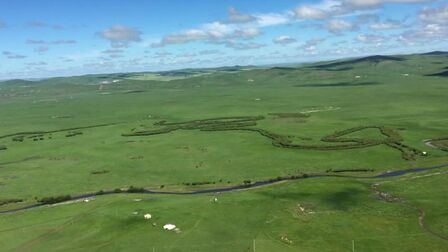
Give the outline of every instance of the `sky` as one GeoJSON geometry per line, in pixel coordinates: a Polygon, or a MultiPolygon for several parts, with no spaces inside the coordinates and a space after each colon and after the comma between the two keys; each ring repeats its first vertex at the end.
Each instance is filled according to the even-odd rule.
{"type": "Polygon", "coordinates": [[[448,49],[448,0],[325,0],[309,1],[287,0],[222,0],[218,1],[202,0],[134,0],[130,1],[114,0],[61,0],[57,1],[43,0],[0,0],[0,79],[27,78],[39,78],[100,73],[158,71],[177,69],[242,65],[262,65],[306,62],[378,54],[404,54],[448,49]]]}

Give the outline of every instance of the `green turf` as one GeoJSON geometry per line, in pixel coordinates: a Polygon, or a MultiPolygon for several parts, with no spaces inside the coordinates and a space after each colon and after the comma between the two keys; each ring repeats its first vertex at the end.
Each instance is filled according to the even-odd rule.
{"type": "MultiPolygon", "coordinates": [[[[376,198],[368,182],[343,179],[313,179],[297,182],[290,182],[255,190],[236,192],[218,195],[216,203],[212,202],[213,196],[158,196],[136,195],[105,196],[97,198],[87,203],[80,202],[41,208],[3,216],[0,221],[2,238],[0,244],[3,249],[34,250],[42,251],[55,250],[89,250],[108,251],[115,250],[158,251],[253,251],[253,240],[258,251],[351,251],[353,239],[357,251],[443,251],[446,246],[446,242],[422,231],[418,224],[416,212],[398,204],[384,202],[376,198]],[[161,227],[167,223],[173,223],[180,229],[180,233],[165,231],[161,227]],[[154,219],[146,220],[142,217],[147,213],[151,213],[154,219]],[[134,199],[143,199],[138,203],[134,199]]],[[[445,218],[439,214],[447,210],[445,204],[433,204],[428,202],[425,206],[429,218],[437,217],[445,218]],[[430,212],[438,208],[437,212],[430,212]]],[[[432,201],[443,199],[446,190],[430,196],[432,201]]],[[[413,190],[410,194],[418,197],[413,190]]],[[[412,199],[409,195],[402,195],[412,199]]]]}
{"type": "MultiPolygon", "coordinates": [[[[170,191],[187,191],[204,187],[210,188],[241,184],[246,180],[257,181],[300,174],[324,173],[329,170],[365,169],[368,175],[394,170],[448,163],[445,140],[438,140],[432,147],[423,140],[444,138],[448,135],[447,77],[426,76],[441,71],[439,62],[448,62],[444,56],[407,55],[403,61],[383,60],[379,62],[367,60],[322,67],[318,64],[288,68],[201,70],[202,76],[190,69],[188,77],[166,81],[133,78],[144,74],[119,74],[56,78],[34,82],[17,80],[0,83],[0,211],[35,203],[45,197],[81,194],[131,186],[170,191]],[[361,147],[359,142],[347,142],[358,147],[326,150],[279,147],[271,137],[273,133],[291,145],[309,146],[342,145],[341,139],[373,140],[382,143],[361,147]],[[232,117],[261,118],[244,124],[213,123],[214,132],[202,127],[205,120],[232,117]],[[405,159],[400,146],[384,144],[388,137],[378,129],[390,129],[412,155],[405,159]],[[337,132],[364,126],[376,126],[336,137],[339,142],[321,141],[337,132]],[[138,132],[154,132],[165,127],[177,127],[162,134],[132,134],[138,132]],[[190,185],[195,182],[206,183],[199,187],[190,185]],[[101,82],[121,80],[107,85],[101,82]]],[[[218,206],[210,205],[209,196],[140,196],[155,204],[156,213],[166,212],[165,222],[175,217],[183,230],[181,234],[159,232],[160,226],[149,229],[130,213],[141,203],[132,203],[133,195],[104,196],[86,205],[80,204],[30,210],[22,213],[9,214],[0,221],[1,237],[0,246],[10,249],[19,248],[45,251],[51,248],[81,250],[90,246],[95,249],[118,250],[156,247],[161,251],[251,251],[253,239],[257,238],[260,251],[349,251],[355,238],[359,251],[392,251],[396,245],[399,251],[442,251],[447,243],[422,232],[418,225],[416,213],[398,204],[389,204],[376,200],[368,182],[345,180],[309,180],[303,182],[293,182],[248,192],[223,194],[218,206]],[[296,216],[291,212],[299,201],[326,212],[317,218],[309,216],[296,216]],[[75,217],[81,220],[78,226],[60,225],[75,217]],[[263,224],[273,215],[278,216],[268,225],[263,224]],[[42,235],[44,239],[39,238],[35,246],[32,240],[42,235]],[[120,213],[114,218],[114,208],[120,213]],[[296,220],[299,224],[288,227],[296,220]]],[[[447,199],[433,191],[442,186],[447,177],[429,178],[422,195],[435,195],[425,207],[444,209],[439,205],[430,205],[437,200],[445,204],[447,199]]],[[[439,224],[428,215],[428,224],[446,233],[446,219],[440,218],[439,224]]],[[[400,193],[411,186],[400,182],[390,189],[400,193]]],[[[418,195],[405,193],[404,197],[417,201],[418,195]]],[[[180,73],[163,73],[165,79],[180,73]]]]}

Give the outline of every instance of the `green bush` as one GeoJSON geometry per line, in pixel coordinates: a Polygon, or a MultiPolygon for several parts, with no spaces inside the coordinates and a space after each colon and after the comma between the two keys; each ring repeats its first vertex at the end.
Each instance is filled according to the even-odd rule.
{"type": "Polygon", "coordinates": [[[145,192],[145,189],[142,187],[138,187],[130,186],[127,190],[128,193],[141,193],[145,192]]]}
{"type": "Polygon", "coordinates": [[[24,201],[21,199],[0,199],[0,206],[1,206],[13,203],[18,203],[24,201]]]}
{"type": "Polygon", "coordinates": [[[95,195],[103,195],[105,192],[102,190],[100,190],[96,192],[95,195]]]}
{"type": "Polygon", "coordinates": [[[46,204],[54,204],[71,200],[71,196],[69,195],[61,195],[63,196],[48,197],[42,198],[38,200],[39,203],[46,204]]]}

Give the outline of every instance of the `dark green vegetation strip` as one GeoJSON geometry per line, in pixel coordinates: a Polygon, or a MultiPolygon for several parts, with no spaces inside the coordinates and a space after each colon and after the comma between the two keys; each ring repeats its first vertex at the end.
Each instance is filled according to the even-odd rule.
{"type": "Polygon", "coordinates": [[[278,118],[307,118],[311,116],[309,114],[301,113],[269,113],[269,115],[274,116],[278,118]]]}
{"type": "Polygon", "coordinates": [[[102,170],[98,171],[92,171],[91,174],[94,175],[99,175],[108,173],[111,171],[105,170],[102,170]]]}
{"type": "Polygon", "coordinates": [[[347,129],[342,131],[338,131],[333,134],[323,137],[320,141],[328,143],[337,143],[338,145],[331,144],[325,145],[305,145],[292,143],[291,136],[277,134],[270,131],[258,128],[249,128],[257,125],[257,121],[264,119],[264,116],[255,116],[251,117],[226,117],[191,121],[174,123],[169,123],[165,121],[161,121],[154,124],[156,126],[160,126],[163,128],[150,130],[133,132],[128,134],[122,134],[122,136],[145,136],[163,134],[179,130],[223,131],[229,131],[231,130],[256,132],[261,135],[272,140],[273,146],[284,148],[311,150],[343,150],[369,147],[383,144],[396,149],[402,153],[402,158],[406,160],[413,160],[417,156],[422,154],[422,152],[412,147],[403,144],[401,136],[393,129],[382,126],[363,126],[347,129]],[[343,137],[349,134],[365,130],[368,129],[378,129],[382,135],[386,137],[385,139],[353,138],[343,137]]]}
{"type": "Polygon", "coordinates": [[[0,199],[0,206],[1,206],[14,203],[19,203],[23,201],[22,199],[0,199]]]}
{"type": "Polygon", "coordinates": [[[147,92],[144,90],[127,90],[129,91],[125,91],[122,93],[127,94],[140,93],[147,92]]]}
{"type": "Polygon", "coordinates": [[[160,121],[153,124],[156,126],[162,126],[163,128],[154,130],[140,131],[134,132],[127,134],[121,134],[124,136],[145,136],[152,135],[163,134],[178,130],[194,130],[198,129],[204,131],[216,131],[244,129],[244,127],[254,126],[257,124],[256,121],[264,119],[264,116],[246,117],[224,117],[208,119],[200,120],[196,120],[184,122],[174,123],[169,123],[165,121],[160,121]]]}
{"type": "Polygon", "coordinates": [[[102,124],[87,126],[78,127],[62,129],[47,131],[40,131],[22,132],[9,134],[0,136],[0,139],[11,137],[18,137],[17,139],[25,135],[41,135],[45,134],[62,132],[69,131],[73,131],[82,129],[86,129],[93,128],[109,126],[115,125],[118,123],[111,123],[107,124],[102,124]]]}
{"type": "Polygon", "coordinates": [[[46,197],[38,200],[39,203],[44,204],[54,204],[68,201],[72,199],[73,198],[69,195],[62,195],[60,196],[50,197],[46,197]]]}

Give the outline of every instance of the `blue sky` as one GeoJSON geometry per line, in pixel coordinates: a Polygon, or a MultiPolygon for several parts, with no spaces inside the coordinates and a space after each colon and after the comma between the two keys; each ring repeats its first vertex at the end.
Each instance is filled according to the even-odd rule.
{"type": "Polygon", "coordinates": [[[256,65],[313,61],[376,54],[410,53],[437,50],[446,50],[448,45],[448,0],[321,0],[317,1],[269,0],[223,0],[217,1],[145,0],[122,1],[114,0],[102,1],[98,0],[56,1],[0,0],[0,79],[61,76],[100,73],[140,71],[154,71],[183,68],[212,67],[227,65],[256,65]]]}

